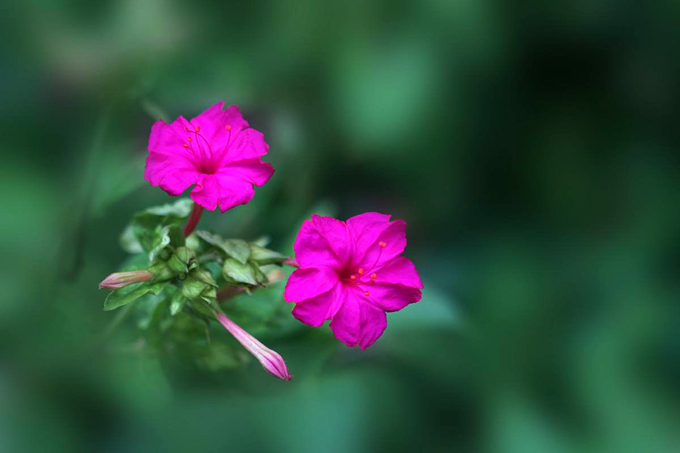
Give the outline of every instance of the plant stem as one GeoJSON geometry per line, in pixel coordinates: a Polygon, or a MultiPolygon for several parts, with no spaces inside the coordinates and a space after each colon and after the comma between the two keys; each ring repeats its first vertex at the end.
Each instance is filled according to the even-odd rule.
{"type": "Polygon", "coordinates": [[[203,207],[196,203],[194,203],[192,211],[183,232],[185,237],[190,235],[197,225],[200,219],[204,209],[203,207]]]}
{"type": "Polygon", "coordinates": [[[292,257],[288,257],[287,259],[283,261],[283,265],[285,265],[296,268],[299,268],[300,266],[296,259],[292,257]]]}

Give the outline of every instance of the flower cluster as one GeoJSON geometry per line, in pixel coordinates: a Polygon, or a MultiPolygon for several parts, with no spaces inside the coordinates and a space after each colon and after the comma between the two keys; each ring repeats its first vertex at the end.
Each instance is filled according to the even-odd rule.
{"type": "Polygon", "coordinates": [[[333,334],[348,347],[368,348],[380,337],[387,326],[386,312],[394,312],[420,300],[423,286],[413,263],[401,255],[406,247],[406,222],[375,212],[361,214],[344,221],[316,215],[303,222],[294,244],[295,257],[287,257],[267,248],[262,243],[223,238],[207,231],[194,231],[204,209],[225,211],[249,202],[254,196],[254,187],[264,185],[274,173],[273,167],[262,160],[269,148],[262,133],[250,127],[237,106],[225,107],[221,101],[189,121],[181,116],[169,124],[159,120],[152,127],[144,176],[153,186],[158,186],[172,196],[178,196],[189,189],[193,203],[188,204],[181,200],[177,203],[149,209],[136,215],[124,236],[123,244],[145,264],[124,272],[113,273],[101,282],[100,288],[113,290],[105,302],[106,311],[136,302],[149,314],[143,324],[165,329],[174,325],[181,333],[191,328],[193,320],[216,320],[271,374],[283,380],[292,378],[282,357],[249,334],[222,311],[220,301],[241,292],[250,292],[284,277],[279,270],[267,270],[270,265],[286,265],[298,268],[289,277],[283,296],[285,301],[295,303],[291,314],[304,324],[318,327],[328,320],[333,334]],[[165,316],[175,317],[177,323],[160,321],[165,316]]]}

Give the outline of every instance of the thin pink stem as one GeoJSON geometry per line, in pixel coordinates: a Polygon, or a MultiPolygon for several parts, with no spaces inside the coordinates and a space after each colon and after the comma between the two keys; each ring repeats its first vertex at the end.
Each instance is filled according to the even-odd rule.
{"type": "Polygon", "coordinates": [[[296,259],[292,257],[287,257],[283,262],[283,264],[292,267],[299,268],[300,266],[296,259]]]}
{"type": "Polygon", "coordinates": [[[192,211],[183,232],[186,237],[190,235],[193,231],[197,225],[200,219],[204,209],[203,207],[196,203],[194,203],[192,211]]]}

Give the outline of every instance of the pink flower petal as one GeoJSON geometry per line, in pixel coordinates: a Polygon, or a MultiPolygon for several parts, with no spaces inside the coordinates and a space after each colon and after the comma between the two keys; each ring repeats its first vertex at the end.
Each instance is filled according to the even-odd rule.
{"type": "Polygon", "coordinates": [[[296,258],[301,268],[292,274],[284,298],[298,302],[292,314],[304,323],[318,327],[327,319],[332,318],[330,326],[337,338],[350,347],[358,345],[363,349],[373,344],[386,328],[386,311],[397,311],[421,299],[422,283],[412,261],[399,256],[406,246],[405,222],[401,220],[390,221],[390,216],[377,213],[367,213],[349,219],[346,223],[332,218],[312,215],[312,219],[304,222],[294,244],[296,258]],[[339,282],[330,291],[325,284],[325,277],[315,275],[315,267],[322,267],[339,282]]]}
{"type": "Polygon", "coordinates": [[[216,175],[216,179],[218,180],[220,193],[219,198],[219,205],[221,212],[225,212],[230,209],[238,205],[247,204],[253,197],[255,192],[251,183],[240,179],[222,175],[216,175]]]}
{"type": "Polygon", "coordinates": [[[192,185],[201,177],[194,169],[177,169],[166,173],[160,182],[159,185],[162,189],[172,196],[177,196],[181,194],[192,185]]]}
{"type": "Polygon", "coordinates": [[[345,222],[326,216],[320,216],[313,214],[312,221],[317,230],[326,240],[328,246],[338,258],[343,265],[349,261],[352,250],[352,243],[345,222]]]}
{"type": "Polygon", "coordinates": [[[211,211],[216,209],[219,201],[220,191],[216,175],[201,175],[194,188],[190,193],[190,197],[198,204],[211,211]]]}
{"type": "Polygon", "coordinates": [[[381,336],[387,325],[386,316],[384,311],[367,301],[364,295],[355,288],[348,288],[344,291],[345,296],[341,307],[333,318],[330,327],[337,338],[349,347],[359,345],[362,350],[370,346],[381,336]]]}
{"type": "Polygon", "coordinates": [[[237,161],[227,164],[220,169],[219,173],[242,179],[258,186],[262,186],[270,179],[274,172],[274,170],[271,164],[263,162],[260,158],[237,161]]]}
{"type": "Polygon", "coordinates": [[[344,285],[338,283],[330,290],[317,296],[297,303],[292,311],[293,316],[297,319],[306,324],[315,327],[319,327],[327,320],[331,319],[337,312],[342,301],[344,285]]]}
{"type": "Polygon", "coordinates": [[[297,261],[302,267],[321,266],[326,266],[337,270],[341,268],[343,264],[331,248],[326,239],[317,229],[312,220],[305,220],[297,236],[294,246],[295,256],[297,261]]]}
{"type": "MultiPolygon", "coordinates": [[[[383,265],[383,267],[374,270],[376,276],[375,283],[386,283],[399,284],[416,288],[424,288],[415,267],[413,263],[408,259],[404,257],[396,257],[383,265]]],[[[364,276],[370,278],[368,274],[364,276]]]]}
{"type": "Polygon", "coordinates": [[[175,175],[174,179],[187,179],[181,182],[169,183],[173,188],[176,193],[178,189],[180,194],[193,183],[194,177],[189,176],[191,172],[195,172],[194,161],[194,157],[187,149],[183,148],[181,139],[176,133],[172,125],[159,121],[153,125],[149,141],[149,154],[147,157],[144,177],[154,186],[158,186],[168,175],[172,175],[181,170],[183,175],[175,175]],[[182,185],[183,189],[179,190],[177,185],[182,185]]]}
{"type": "Polygon", "coordinates": [[[409,304],[417,302],[421,300],[422,294],[420,289],[405,286],[397,284],[376,283],[369,285],[363,285],[362,289],[369,293],[368,299],[372,305],[376,306],[382,310],[389,312],[399,311],[409,304]]]}
{"type": "MultiPolygon", "coordinates": [[[[403,252],[406,246],[406,222],[402,220],[396,220],[389,223],[389,225],[381,231],[374,242],[366,248],[362,257],[358,260],[357,264],[367,269],[375,269],[379,268],[399,255],[403,252]]],[[[357,245],[357,250],[361,255],[361,251],[357,245]]],[[[356,259],[357,255],[352,258],[356,259]]]]}
{"type": "Polygon", "coordinates": [[[374,212],[368,212],[349,218],[346,222],[355,243],[354,264],[358,264],[357,260],[364,256],[366,249],[376,241],[378,237],[389,225],[391,216],[374,212]]]}
{"type": "Polygon", "coordinates": [[[251,128],[243,130],[232,129],[227,153],[225,163],[248,159],[257,158],[268,154],[269,145],[265,142],[263,133],[251,128]]]}
{"type": "Polygon", "coordinates": [[[223,111],[224,101],[212,106],[190,122],[180,116],[171,125],[160,121],[154,124],[149,140],[149,150],[144,177],[154,186],[159,186],[172,196],[177,196],[195,184],[191,196],[196,203],[209,210],[215,210],[218,205],[223,212],[235,206],[248,203],[254,195],[253,184],[260,186],[266,183],[274,172],[271,165],[261,161],[260,157],[267,153],[268,147],[261,133],[250,128],[242,116],[237,106],[230,106],[223,111]]]}
{"type": "Polygon", "coordinates": [[[191,120],[191,124],[194,129],[197,125],[200,131],[211,143],[214,152],[219,153],[223,150],[231,138],[233,140],[235,134],[239,131],[248,127],[248,123],[243,117],[238,106],[232,105],[224,109],[225,102],[222,101],[212,106],[196,117],[191,120]]]}
{"type": "Polygon", "coordinates": [[[313,298],[332,289],[339,281],[337,274],[331,269],[327,267],[321,267],[317,268],[311,268],[299,269],[293,272],[289,278],[283,296],[287,302],[298,302],[313,298]]]}

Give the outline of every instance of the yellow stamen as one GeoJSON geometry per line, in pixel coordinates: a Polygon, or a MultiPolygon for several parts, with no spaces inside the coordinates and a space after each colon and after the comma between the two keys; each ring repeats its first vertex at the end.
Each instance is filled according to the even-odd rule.
{"type": "Polygon", "coordinates": [[[370,292],[369,291],[366,291],[364,292],[365,296],[368,296],[366,297],[370,296],[370,292]]]}
{"type": "Polygon", "coordinates": [[[183,147],[188,148],[189,146],[189,145],[185,143],[184,145],[183,143],[183,147]]]}
{"type": "Polygon", "coordinates": [[[187,141],[190,142],[192,142],[192,138],[191,137],[187,137],[187,141]]]}
{"type": "Polygon", "coordinates": [[[351,275],[350,278],[352,280],[356,280],[356,275],[351,275]]]}
{"type": "Polygon", "coordinates": [[[376,273],[372,273],[370,277],[372,281],[376,280],[377,276],[377,274],[376,273]]]}
{"type": "Polygon", "coordinates": [[[195,126],[195,131],[197,134],[200,130],[200,126],[195,126]]]}
{"type": "Polygon", "coordinates": [[[387,246],[387,243],[383,241],[380,241],[378,245],[381,247],[383,247],[383,248],[387,246]]]}
{"type": "Polygon", "coordinates": [[[364,270],[363,268],[359,268],[357,272],[359,275],[363,275],[365,271],[364,270]]]}
{"type": "Polygon", "coordinates": [[[230,131],[232,128],[232,126],[230,125],[228,125],[224,128],[228,131],[230,131]]]}

